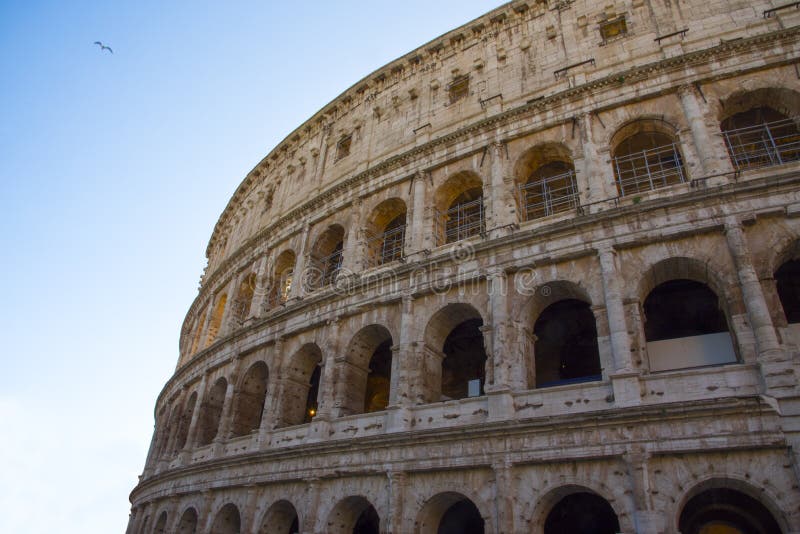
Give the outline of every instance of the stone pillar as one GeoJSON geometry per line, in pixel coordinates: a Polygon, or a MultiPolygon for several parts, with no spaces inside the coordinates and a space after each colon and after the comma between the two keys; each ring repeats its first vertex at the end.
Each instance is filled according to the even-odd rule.
{"type": "Polygon", "coordinates": [[[181,462],[184,464],[190,460],[190,453],[196,443],[198,422],[200,414],[201,413],[207,386],[207,374],[203,374],[198,390],[198,396],[195,404],[195,408],[191,419],[186,442],[183,450],[181,454],[181,462]]]}
{"type": "Polygon", "coordinates": [[[246,486],[246,497],[244,506],[240,512],[241,522],[241,532],[258,532],[259,525],[257,524],[258,518],[258,490],[257,486],[251,484],[246,486]]]}
{"type": "Polygon", "coordinates": [[[310,254],[308,239],[310,230],[310,226],[307,222],[303,227],[300,245],[297,256],[297,262],[296,269],[293,274],[293,280],[290,292],[290,299],[302,298],[306,293],[306,270],[310,254]]]}
{"type": "Polygon", "coordinates": [[[503,460],[492,464],[495,480],[495,512],[496,524],[495,531],[499,534],[510,534],[514,533],[514,512],[513,499],[514,493],[512,485],[511,466],[511,462],[507,460],[503,460]]]}
{"type": "Polygon", "coordinates": [[[185,404],[187,393],[187,388],[183,387],[174,402],[174,406],[173,410],[175,415],[172,419],[169,431],[169,435],[165,447],[165,451],[170,461],[174,457],[175,449],[178,431],[180,427],[180,423],[185,409],[185,404]]]}
{"type": "Polygon", "coordinates": [[[206,490],[202,491],[203,499],[200,510],[197,510],[198,516],[198,523],[197,534],[214,534],[209,532],[213,524],[215,518],[212,514],[213,496],[212,490],[206,490]]]}
{"type": "Polygon", "coordinates": [[[726,147],[721,137],[713,135],[709,123],[716,122],[705,104],[701,101],[696,88],[693,84],[685,84],[677,88],[683,110],[691,131],[694,145],[700,161],[702,175],[710,175],[724,173],[733,171],[726,147]]]}
{"type": "Polygon", "coordinates": [[[213,450],[215,456],[223,452],[223,443],[227,441],[230,435],[232,424],[234,397],[239,368],[241,362],[240,355],[237,355],[233,367],[232,371],[228,378],[227,387],[222,409],[218,431],[213,441],[214,445],[213,450]]]}
{"type": "Polygon", "coordinates": [[[343,245],[343,252],[342,265],[340,274],[347,276],[352,274],[359,273],[363,270],[363,261],[364,257],[363,250],[363,232],[361,228],[361,224],[364,219],[362,211],[363,209],[363,203],[361,199],[358,199],[352,204],[348,229],[346,233],[343,245]]]}
{"type": "Polygon", "coordinates": [[[643,448],[639,448],[625,452],[624,459],[627,470],[631,488],[631,495],[635,510],[632,519],[637,534],[659,534],[665,532],[666,516],[662,510],[655,509],[652,502],[650,476],[648,464],[650,453],[643,448]]]}
{"type": "Polygon", "coordinates": [[[195,352],[198,352],[204,348],[208,345],[207,340],[208,329],[213,315],[214,305],[214,299],[210,298],[207,306],[206,315],[202,322],[200,336],[199,334],[197,345],[195,352]]]}
{"type": "Polygon", "coordinates": [[[491,205],[490,215],[487,219],[487,230],[517,225],[519,221],[517,215],[516,204],[513,193],[514,183],[513,175],[507,172],[507,148],[504,142],[495,142],[490,145],[491,165],[489,181],[490,187],[489,202],[484,204],[488,212],[491,205]]]}
{"type": "Polygon", "coordinates": [[[233,315],[232,311],[235,306],[237,285],[237,278],[234,276],[230,281],[225,289],[226,301],[221,322],[217,334],[217,338],[222,338],[232,331],[231,321],[233,315]]]}
{"type": "Polygon", "coordinates": [[[631,354],[631,345],[626,320],[620,280],[616,264],[616,253],[611,246],[605,246],[598,251],[602,277],[605,303],[608,319],[610,343],[614,362],[614,372],[610,374],[614,391],[615,403],[620,406],[633,405],[641,403],[641,392],[638,378],[639,373],[633,369],[631,354]]]}
{"type": "MultiPolygon", "coordinates": [[[[579,190],[579,197],[581,205],[597,202],[606,199],[617,197],[618,193],[614,180],[613,169],[602,163],[600,154],[594,138],[592,113],[582,113],[580,117],[580,128],[583,158],[582,166],[576,165],[576,183],[579,190]]],[[[603,209],[598,205],[589,211],[591,212],[603,209]]]]}
{"type": "Polygon", "coordinates": [[[793,367],[781,348],[762,288],[751,259],[749,249],[741,225],[735,216],[728,216],[725,222],[725,233],[728,246],[736,268],[747,314],[755,339],[758,360],[766,387],[770,395],[779,396],[796,391],[797,381],[793,367]]]}
{"type": "Polygon", "coordinates": [[[333,320],[328,323],[325,340],[321,348],[323,352],[320,373],[320,380],[318,392],[317,414],[313,417],[307,438],[308,441],[317,441],[327,439],[331,420],[339,415],[339,401],[335,398],[336,386],[338,376],[339,344],[338,320],[333,320]]]}
{"type": "Polygon", "coordinates": [[[267,397],[264,404],[259,431],[259,441],[263,445],[269,442],[268,435],[278,424],[282,408],[281,400],[282,396],[282,381],[284,357],[283,352],[284,338],[277,336],[273,348],[273,368],[269,371],[267,397]]]}
{"type": "Polygon", "coordinates": [[[413,259],[417,260],[416,254],[425,249],[431,249],[435,245],[430,241],[432,233],[432,228],[425,228],[429,218],[426,215],[426,211],[432,210],[432,206],[429,206],[430,196],[428,193],[430,178],[429,174],[420,172],[415,175],[412,182],[411,208],[408,219],[408,226],[406,230],[405,245],[405,254],[410,255],[414,254],[413,259]]]}
{"type": "Polygon", "coordinates": [[[385,522],[385,532],[388,534],[404,534],[403,526],[405,495],[408,482],[407,473],[401,472],[387,471],[388,481],[388,504],[387,509],[389,514],[385,522]]]}
{"type": "Polygon", "coordinates": [[[306,480],[307,485],[306,494],[306,504],[302,520],[301,529],[301,534],[317,534],[316,526],[319,520],[317,515],[319,511],[320,492],[319,479],[312,478],[306,480]]]}
{"type": "Polygon", "coordinates": [[[256,284],[249,312],[246,321],[250,322],[263,316],[270,288],[269,279],[269,274],[270,254],[264,254],[259,263],[256,273],[256,284]]]}
{"type": "MultiPolygon", "coordinates": [[[[488,381],[484,391],[488,396],[489,420],[503,420],[512,418],[514,413],[513,397],[510,392],[514,389],[521,389],[522,383],[521,378],[523,374],[515,352],[511,350],[509,339],[510,329],[508,314],[508,282],[506,273],[500,268],[491,270],[487,278],[489,289],[489,306],[491,326],[489,333],[487,356],[492,366],[491,372],[492,380],[488,381]]],[[[489,376],[489,369],[487,369],[487,380],[489,376]]]]}
{"type": "Polygon", "coordinates": [[[414,331],[413,298],[410,294],[404,294],[400,303],[401,309],[400,331],[397,343],[392,349],[392,355],[389,404],[387,408],[388,416],[388,431],[402,431],[409,430],[412,416],[410,412],[412,401],[413,370],[412,365],[415,346],[412,335],[414,331]]]}

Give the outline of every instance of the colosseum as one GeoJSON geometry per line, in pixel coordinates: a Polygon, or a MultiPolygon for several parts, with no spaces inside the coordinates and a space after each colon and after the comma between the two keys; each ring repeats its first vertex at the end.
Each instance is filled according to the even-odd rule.
{"type": "Polygon", "coordinates": [[[509,2],[399,58],[354,84],[289,135],[246,176],[223,211],[207,245],[208,264],[181,330],[178,365],[156,402],[154,436],[140,481],[132,492],[128,533],[610,534],[615,533],[751,534],[800,533],[800,109],[800,2],[765,0],[534,0],[509,2]]]}

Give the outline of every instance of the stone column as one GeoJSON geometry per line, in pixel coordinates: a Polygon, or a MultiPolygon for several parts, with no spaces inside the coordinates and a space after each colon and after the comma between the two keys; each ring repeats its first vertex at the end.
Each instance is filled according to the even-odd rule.
{"type": "Polygon", "coordinates": [[[234,329],[231,327],[232,311],[235,306],[237,285],[237,278],[234,276],[230,281],[225,289],[226,301],[221,322],[217,334],[217,338],[223,338],[234,329]]]}
{"type": "Polygon", "coordinates": [[[290,299],[295,299],[302,298],[306,293],[305,285],[306,281],[305,271],[308,264],[310,253],[308,241],[310,226],[307,222],[303,227],[300,245],[297,255],[297,262],[296,269],[293,274],[293,280],[290,295],[290,299]]]}
{"type": "Polygon", "coordinates": [[[490,325],[487,348],[487,365],[491,361],[491,381],[488,380],[490,370],[487,368],[487,383],[484,389],[488,397],[489,420],[503,420],[512,418],[514,413],[513,398],[510,392],[514,389],[520,389],[522,372],[515,352],[511,350],[509,336],[511,332],[508,315],[508,282],[506,273],[502,269],[493,268],[488,275],[487,280],[489,287],[489,315],[490,325]]]}
{"type": "MultiPolygon", "coordinates": [[[[582,205],[596,202],[618,196],[618,192],[614,180],[613,169],[602,163],[600,154],[594,138],[592,113],[582,113],[580,117],[580,129],[583,157],[582,166],[576,165],[576,183],[579,190],[579,198],[582,205]]],[[[590,212],[598,211],[603,207],[595,206],[590,212]]]]}
{"type": "Polygon", "coordinates": [[[327,439],[331,420],[339,415],[338,410],[340,402],[335,397],[337,378],[337,360],[339,360],[339,337],[337,329],[339,323],[338,320],[331,320],[326,331],[326,337],[322,347],[322,361],[320,365],[320,380],[318,392],[318,401],[317,414],[313,417],[306,441],[317,441],[327,439]]]}
{"type": "Polygon", "coordinates": [[[203,491],[202,490],[203,500],[199,510],[197,510],[198,516],[198,523],[197,534],[209,534],[215,518],[212,514],[213,494],[211,490],[207,489],[203,491]]]}
{"type": "Polygon", "coordinates": [[[632,518],[636,533],[641,534],[658,534],[665,532],[666,517],[663,511],[655,509],[652,502],[649,463],[650,452],[642,447],[627,451],[623,457],[628,474],[632,498],[635,510],[632,518]]]}
{"type": "Polygon", "coordinates": [[[181,460],[182,464],[189,463],[191,451],[194,447],[196,443],[198,422],[200,414],[201,413],[207,386],[207,373],[202,376],[201,382],[198,388],[198,396],[196,401],[189,428],[185,445],[181,455],[181,460]]]}
{"type": "Polygon", "coordinates": [[[709,126],[709,122],[716,122],[709,112],[708,107],[701,101],[696,88],[692,83],[679,86],[678,91],[684,114],[689,124],[691,131],[694,145],[700,161],[702,175],[710,175],[724,173],[733,171],[724,142],[719,136],[714,136],[709,126]]]}
{"type": "Polygon", "coordinates": [[[361,228],[361,224],[364,219],[362,211],[363,209],[363,203],[361,199],[358,199],[352,204],[348,229],[346,233],[343,245],[343,253],[341,272],[346,276],[351,274],[360,273],[362,270],[363,255],[362,236],[363,232],[361,228]]]}
{"type": "Polygon", "coordinates": [[[241,532],[258,532],[259,525],[257,524],[258,518],[257,510],[258,500],[258,489],[256,485],[251,484],[246,486],[246,495],[245,503],[241,512],[241,532]]]}
{"type": "Polygon", "coordinates": [[[317,534],[316,526],[319,520],[317,514],[319,511],[320,494],[319,479],[316,478],[306,479],[307,486],[306,493],[306,503],[301,528],[301,534],[317,534]]]}
{"type": "Polygon", "coordinates": [[[741,225],[735,216],[728,216],[725,222],[725,235],[736,269],[748,318],[755,338],[758,360],[767,390],[774,396],[782,390],[786,393],[795,392],[797,380],[793,369],[780,345],[761,285],[752,262],[748,246],[741,225]]]}
{"type": "Polygon", "coordinates": [[[199,335],[196,350],[193,352],[198,352],[204,348],[208,345],[206,341],[209,326],[213,315],[214,304],[214,300],[212,297],[207,304],[206,315],[202,322],[202,325],[200,325],[201,330],[199,335]]]}
{"type": "Polygon", "coordinates": [[[165,451],[170,461],[173,459],[175,453],[180,451],[175,451],[175,447],[180,424],[185,408],[185,403],[187,395],[187,388],[183,387],[174,402],[174,411],[175,415],[172,419],[166,444],[165,451]]]}
{"type": "Polygon", "coordinates": [[[256,274],[256,284],[249,312],[246,321],[250,322],[263,316],[270,288],[269,279],[269,274],[270,254],[264,254],[260,261],[256,274]]]}
{"type": "Polygon", "coordinates": [[[513,497],[514,493],[512,485],[511,466],[511,462],[507,460],[503,460],[492,464],[495,480],[495,511],[496,525],[495,532],[502,534],[510,534],[514,533],[514,516],[513,497]]]}
{"type": "Polygon", "coordinates": [[[387,471],[388,481],[388,504],[387,508],[389,515],[386,519],[385,525],[385,530],[387,534],[403,534],[403,520],[404,514],[405,494],[408,483],[407,473],[401,472],[387,471]]]}
{"type": "Polygon", "coordinates": [[[284,357],[283,352],[284,338],[277,336],[273,348],[273,368],[269,371],[267,397],[265,401],[259,431],[259,441],[263,445],[269,442],[268,435],[277,425],[281,416],[282,381],[284,357]]]}
{"type": "Polygon", "coordinates": [[[430,241],[432,233],[432,228],[425,228],[429,219],[426,215],[426,211],[432,210],[432,206],[428,205],[430,201],[428,193],[430,178],[428,173],[419,172],[414,176],[411,187],[412,187],[411,203],[405,242],[405,255],[412,255],[413,260],[418,260],[416,254],[425,249],[431,249],[435,245],[430,241]]]}
{"type": "Polygon", "coordinates": [[[225,396],[221,413],[219,426],[217,434],[214,439],[213,453],[215,456],[223,452],[223,444],[229,439],[232,425],[234,394],[238,375],[239,367],[241,362],[240,355],[236,355],[236,357],[231,374],[229,376],[225,396]]]}
{"type": "Polygon", "coordinates": [[[620,280],[616,264],[616,253],[611,246],[607,245],[599,250],[599,258],[602,276],[605,303],[608,319],[610,343],[614,362],[614,372],[610,374],[614,391],[615,403],[620,406],[633,405],[641,403],[641,393],[638,379],[639,373],[633,368],[631,356],[631,345],[626,320],[620,280]]]}
{"type": "Polygon", "coordinates": [[[412,403],[412,391],[411,387],[414,380],[411,366],[415,344],[413,340],[414,324],[413,307],[413,297],[409,294],[404,294],[400,303],[401,309],[401,314],[399,338],[392,350],[389,406],[387,406],[388,418],[388,431],[402,431],[409,430],[412,416],[410,410],[412,403]]]}
{"type": "MultiPolygon", "coordinates": [[[[491,161],[490,178],[490,198],[491,212],[487,222],[487,229],[492,229],[517,225],[519,221],[514,196],[514,178],[507,170],[507,148],[504,142],[495,142],[490,145],[491,161]]],[[[487,203],[486,207],[488,212],[489,205],[487,203]]]]}

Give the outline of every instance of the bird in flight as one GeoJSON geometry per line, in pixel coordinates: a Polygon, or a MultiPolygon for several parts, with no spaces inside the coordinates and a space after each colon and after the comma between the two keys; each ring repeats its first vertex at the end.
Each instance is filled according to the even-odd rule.
{"type": "Polygon", "coordinates": [[[113,54],[113,50],[108,46],[104,45],[103,43],[99,41],[95,41],[94,44],[100,46],[101,51],[106,50],[112,54],[113,54]]]}

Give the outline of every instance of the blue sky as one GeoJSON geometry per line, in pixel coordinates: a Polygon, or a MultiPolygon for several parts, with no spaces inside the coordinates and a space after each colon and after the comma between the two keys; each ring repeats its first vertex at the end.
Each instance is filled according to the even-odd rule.
{"type": "Polygon", "coordinates": [[[176,364],[179,329],[205,264],[204,250],[216,219],[247,172],[285,136],[342,91],[378,67],[499,5],[500,1],[308,2],[34,2],[0,1],[0,281],[2,338],[0,388],[0,532],[105,534],[124,531],[129,510],[128,495],[142,469],[152,431],[154,401],[176,364]],[[92,44],[98,39],[115,49],[112,56],[92,44]]]}

